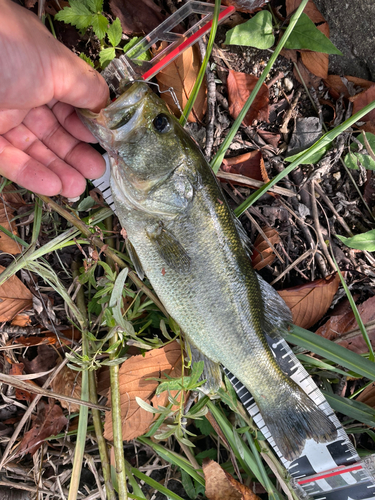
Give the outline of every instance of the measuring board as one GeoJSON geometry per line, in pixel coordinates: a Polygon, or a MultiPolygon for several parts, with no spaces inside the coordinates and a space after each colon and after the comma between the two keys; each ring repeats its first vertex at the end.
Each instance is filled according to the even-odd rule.
{"type": "MultiPolygon", "coordinates": [[[[334,441],[326,443],[317,443],[311,439],[307,441],[299,458],[291,462],[282,455],[266,425],[252,396],[237,378],[224,367],[224,372],[231,382],[240,400],[272,447],[291,477],[293,486],[299,498],[321,500],[375,500],[375,455],[361,460],[336,416],[320,391],[284,340],[276,341],[267,337],[268,343],[282,370],[292,378],[326,414],[334,423],[337,429],[337,437],[334,441]]],[[[112,61],[102,73],[114,95],[118,97],[120,81],[140,79],[146,81],[150,79],[182,52],[210,30],[212,22],[213,5],[207,4],[193,0],[182,7],[136,45],[125,55],[112,61]],[[134,60],[151,47],[156,41],[165,41],[170,44],[157,56],[148,62],[134,60]],[[174,33],[172,29],[191,14],[198,14],[202,16],[196,24],[183,34],[174,33]]],[[[93,181],[94,186],[101,191],[105,200],[115,213],[115,208],[110,187],[110,159],[105,153],[106,171],[101,178],[93,181]]],[[[219,23],[234,12],[234,7],[222,8],[219,17],[219,23]]]]}

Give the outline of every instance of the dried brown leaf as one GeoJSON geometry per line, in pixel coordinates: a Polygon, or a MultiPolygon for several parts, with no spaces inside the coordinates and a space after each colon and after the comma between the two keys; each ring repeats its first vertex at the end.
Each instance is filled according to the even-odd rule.
{"type": "Polygon", "coordinates": [[[36,452],[43,443],[46,438],[58,434],[67,424],[67,420],[62,411],[61,407],[53,402],[52,402],[47,406],[42,400],[38,404],[38,414],[31,429],[25,433],[17,450],[16,455],[17,456],[23,455],[29,453],[32,455],[36,452]]]}
{"type": "MultiPolygon", "coordinates": [[[[134,397],[139,397],[147,403],[156,407],[160,405],[164,406],[168,404],[168,393],[164,392],[158,396],[153,395],[159,383],[153,380],[147,380],[151,377],[162,378],[164,373],[172,377],[177,377],[181,375],[181,346],[176,342],[172,342],[164,347],[152,350],[143,355],[132,356],[123,363],[119,372],[120,394],[120,402],[123,425],[122,432],[124,440],[131,440],[143,434],[148,430],[150,425],[157,416],[141,408],[136,401],[134,397]]],[[[105,418],[104,434],[106,439],[113,439],[112,426],[112,417],[111,412],[107,412],[105,418]]]]}
{"type": "MultiPolygon", "coordinates": [[[[330,317],[328,321],[318,329],[316,333],[330,340],[335,340],[340,338],[340,336],[359,327],[358,326],[353,312],[351,309],[343,314],[330,317]]],[[[359,331],[354,337],[336,342],[344,347],[357,353],[362,354],[368,352],[368,348],[366,343],[363,338],[362,334],[359,331]]],[[[370,323],[375,320],[375,297],[372,297],[367,300],[358,306],[358,311],[364,324],[370,323]]],[[[375,341],[375,326],[368,326],[367,332],[372,345],[375,341]]]]}
{"type": "MultiPolygon", "coordinates": [[[[329,58],[328,54],[312,51],[301,51],[300,53],[302,62],[308,70],[314,75],[323,79],[326,79],[328,76],[328,64],[329,58]]],[[[320,31],[329,38],[329,27],[327,23],[325,23],[318,26],[317,27],[319,31],[320,31]]]]}
{"type": "Polygon", "coordinates": [[[375,382],[373,382],[373,383],[364,389],[356,398],[357,401],[361,402],[370,406],[371,407],[375,408],[375,382]]]}
{"type": "MultiPolygon", "coordinates": [[[[304,13],[309,16],[310,19],[315,23],[323,23],[326,21],[324,17],[320,12],[314,3],[313,0],[309,0],[309,1],[304,9],[304,13]]],[[[301,0],[286,0],[286,8],[287,16],[291,16],[299,6],[301,4],[301,0]]]]}
{"type": "Polygon", "coordinates": [[[238,11],[248,13],[252,13],[256,10],[264,6],[270,0],[224,0],[221,4],[234,6],[237,12],[238,11]]]}
{"type": "MultiPolygon", "coordinates": [[[[80,399],[81,395],[82,381],[82,376],[80,372],[73,371],[69,367],[65,365],[60,371],[58,377],[54,378],[51,384],[51,389],[58,394],[62,394],[63,395],[80,399]]],[[[79,412],[80,408],[80,404],[72,403],[61,399],[60,403],[62,407],[67,409],[71,412],[79,412]]]]}
{"type": "Polygon", "coordinates": [[[206,484],[205,494],[209,500],[261,500],[255,493],[253,493],[249,487],[242,484],[235,480],[229,473],[225,472],[217,462],[205,459],[203,462],[203,468],[206,484]]]}
{"type": "Polygon", "coordinates": [[[334,296],[338,289],[340,281],[339,276],[335,273],[327,278],[323,278],[303,285],[294,287],[280,291],[279,293],[291,310],[293,318],[293,323],[303,328],[308,328],[312,326],[324,316],[331,304],[334,296]]]}
{"type": "Polygon", "coordinates": [[[30,318],[27,314],[21,313],[22,314],[18,314],[12,319],[11,324],[12,326],[16,326],[23,327],[27,326],[31,323],[31,319],[30,318]]]}
{"type": "MultiPolygon", "coordinates": [[[[235,157],[229,158],[225,158],[222,163],[221,167],[223,171],[242,175],[261,181],[267,182],[269,180],[265,168],[262,169],[261,161],[262,155],[259,150],[255,150],[235,157]]],[[[264,161],[263,166],[264,168],[264,161]]]]}
{"type": "Polygon", "coordinates": [[[295,67],[293,73],[297,80],[301,83],[305,83],[305,85],[309,88],[313,87],[313,88],[317,89],[319,86],[321,82],[321,78],[317,76],[310,72],[302,62],[300,59],[296,62],[299,73],[299,75],[295,67]]]}
{"type": "MultiPolygon", "coordinates": [[[[18,236],[18,231],[16,226],[15,221],[12,220],[14,216],[13,210],[8,207],[4,206],[4,204],[0,199],[0,225],[12,233],[18,236]]],[[[12,255],[16,255],[21,252],[21,248],[19,244],[4,232],[0,231],[0,251],[8,253],[12,255]]]]}
{"type": "MultiPolygon", "coordinates": [[[[20,280],[17,276],[14,275],[10,278],[2,285],[0,287],[0,322],[10,321],[15,315],[28,308],[32,307],[32,294],[20,280]]],[[[0,265],[0,272],[4,271],[4,267],[0,265]]]]}
{"type": "Polygon", "coordinates": [[[155,4],[152,0],[139,0],[135,2],[131,1],[117,0],[110,0],[109,2],[110,8],[115,17],[120,19],[124,33],[131,35],[138,34],[147,34],[157,27],[160,23],[164,21],[166,17],[162,13],[162,9],[155,4]]]}
{"type": "MultiPolygon", "coordinates": [[[[364,91],[354,96],[348,99],[353,102],[353,115],[369,104],[375,100],[375,84],[364,91]]],[[[361,121],[367,122],[362,126],[358,128],[368,132],[375,134],[375,111],[374,109],[361,118],[361,121]]]]}
{"type": "MultiPolygon", "coordinates": [[[[254,248],[252,256],[252,265],[255,270],[259,270],[270,264],[274,261],[275,257],[273,250],[269,245],[269,243],[265,240],[261,234],[259,234],[256,239],[254,243],[254,248]]],[[[276,229],[267,226],[262,228],[264,233],[272,245],[277,245],[280,241],[280,237],[276,229]]]]}
{"type": "MultiPolygon", "coordinates": [[[[165,68],[160,71],[156,76],[157,81],[160,87],[161,91],[165,91],[171,87],[173,87],[176,96],[181,108],[184,109],[195,83],[201,64],[199,49],[196,44],[185,51],[165,68]]],[[[202,84],[192,111],[187,119],[191,122],[202,121],[207,107],[206,94],[206,85],[204,80],[202,84]]],[[[169,92],[164,92],[160,95],[173,113],[179,117],[181,114],[172,97],[169,92]]],[[[161,48],[163,50],[164,44],[161,48]]]]}
{"type": "MultiPolygon", "coordinates": [[[[347,99],[351,96],[347,87],[344,83],[341,76],[337,75],[329,75],[324,81],[325,85],[329,88],[330,93],[334,99],[338,99],[342,93],[347,99]]],[[[351,76],[345,76],[344,78],[346,79],[356,87],[359,87],[365,90],[374,85],[374,82],[351,76]]]]}
{"type": "MultiPolygon", "coordinates": [[[[15,396],[17,400],[22,400],[30,402],[34,399],[35,395],[36,394],[31,394],[25,390],[17,388],[15,390],[15,396]]],[[[23,374],[24,367],[24,363],[12,363],[12,365],[10,369],[10,375],[18,376],[23,374]]],[[[27,383],[31,383],[31,386],[35,384],[30,381],[24,381],[27,383]]]]}
{"type": "MultiPolygon", "coordinates": [[[[247,100],[255,86],[258,80],[258,78],[253,75],[232,71],[234,70],[229,70],[227,81],[229,108],[230,115],[235,119],[237,118],[247,100]]],[[[263,83],[252,105],[244,118],[243,123],[246,126],[251,126],[255,119],[262,121],[268,121],[269,113],[269,88],[263,83]]]]}

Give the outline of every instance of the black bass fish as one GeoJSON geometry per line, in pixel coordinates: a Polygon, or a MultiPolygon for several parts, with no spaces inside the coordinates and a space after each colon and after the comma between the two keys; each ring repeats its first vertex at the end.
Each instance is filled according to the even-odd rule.
{"type": "Polygon", "coordinates": [[[290,461],[299,456],[307,439],[323,442],[333,440],[336,435],[335,426],[295,382],[288,377],[277,364],[265,336],[279,338],[291,319],[290,311],[275,290],[253,271],[248,254],[246,237],[228,205],[215,176],[196,144],[168,111],[163,101],[152,92],[146,84],[134,83],[114,102],[97,114],[85,110],[81,111],[81,118],[111,157],[111,186],[117,214],[130,242],[130,254],[140,275],[144,271],[166,309],[182,329],[190,344],[208,359],[212,374],[222,365],[235,375],[252,394],[267,425],[281,453],[290,461]]]}

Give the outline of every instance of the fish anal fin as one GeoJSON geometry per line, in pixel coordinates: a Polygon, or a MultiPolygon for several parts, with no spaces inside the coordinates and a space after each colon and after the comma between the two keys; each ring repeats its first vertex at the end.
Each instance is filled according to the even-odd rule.
{"type": "Polygon", "coordinates": [[[181,244],[173,234],[160,223],[158,226],[148,229],[147,234],[150,240],[154,245],[160,256],[166,264],[176,271],[182,273],[186,273],[190,270],[191,260],[189,256],[181,244]]]}
{"type": "Polygon", "coordinates": [[[259,274],[255,273],[257,277],[263,301],[264,316],[263,319],[263,331],[273,339],[279,339],[284,338],[288,331],[288,325],[292,320],[292,316],[290,310],[276,290],[263,279],[259,274]]]}

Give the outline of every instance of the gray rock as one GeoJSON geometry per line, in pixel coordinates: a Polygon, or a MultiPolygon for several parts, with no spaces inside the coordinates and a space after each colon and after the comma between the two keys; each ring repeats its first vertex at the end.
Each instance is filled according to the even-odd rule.
{"type": "Polygon", "coordinates": [[[344,56],[329,55],[329,73],[334,74],[355,76],[369,80],[375,81],[375,0],[315,0],[315,3],[329,24],[331,41],[343,52],[344,56]]]}

